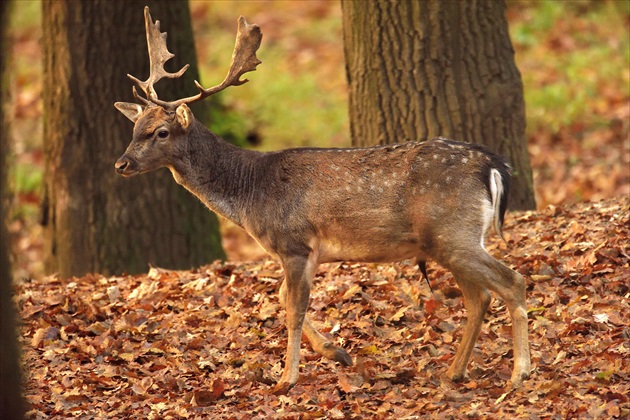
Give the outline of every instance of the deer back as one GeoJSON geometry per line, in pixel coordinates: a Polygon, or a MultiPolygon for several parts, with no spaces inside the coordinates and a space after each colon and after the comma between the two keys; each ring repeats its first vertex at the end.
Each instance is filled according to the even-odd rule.
{"type": "MultiPolygon", "coordinates": [[[[509,168],[502,158],[479,146],[439,139],[426,142],[409,142],[398,145],[353,149],[291,149],[260,156],[253,178],[257,180],[244,226],[269,251],[288,252],[282,248],[299,242],[306,249],[321,247],[322,260],[388,261],[418,256],[418,248],[429,254],[439,251],[436,244],[467,237],[478,242],[494,216],[492,191],[493,169],[505,193],[509,187],[509,168]]],[[[499,230],[505,208],[505,198],[498,204],[499,230]]]]}

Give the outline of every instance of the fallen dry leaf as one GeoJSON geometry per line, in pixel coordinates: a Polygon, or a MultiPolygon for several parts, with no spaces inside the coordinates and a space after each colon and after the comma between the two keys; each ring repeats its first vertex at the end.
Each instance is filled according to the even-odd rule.
{"type": "Polygon", "coordinates": [[[469,367],[469,378],[455,385],[444,376],[460,343],[466,315],[461,295],[449,273],[430,262],[431,292],[413,261],[393,264],[332,264],[319,267],[314,284],[309,315],[313,323],[357,360],[355,367],[342,367],[315,354],[304,342],[299,383],[292,390],[271,391],[281,373],[286,344],[285,315],[278,302],[277,291],[283,272],[278,262],[214,264],[187,272],[151,268],[149,275],[107,278],[94,275],[71,279],[48,278],[45,282],[25,281],[17,285],[17,300],[22,317],[21,332],[24,364],[27,368],[26,393],[32,418],[80,416],[94,418],[320,418],[412,418],[419,415],[443,418],[460,418],[462,412],[478,418],[601,417],[625,418],[630,412],[630,339],[630,198],[508,215],[505,228],[508,246],[491,237],[487,249],[528,278],[528,306],[533,374],[518,391],[508,387],[512,360],[511,322],[504,303],[498,297],[492,301],[469,367]]]}

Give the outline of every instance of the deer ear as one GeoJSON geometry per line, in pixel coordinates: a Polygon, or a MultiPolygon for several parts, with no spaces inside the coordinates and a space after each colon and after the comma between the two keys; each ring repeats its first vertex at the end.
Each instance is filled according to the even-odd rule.
{"type": "Polygon", "coordinates": [[[135,123],[138,120],[145,108],[140,105],[135,103],[117,102],[113,105],[130,120],[135,123]]]}
{"type": "Polygon", "coordinates": [[[181,104],[183,105],[178,106],[176,110],[176,114],[177,120],[182,127],[186,130],[188,129],[194,118],[191,109],[185,104],[181,104]]]}

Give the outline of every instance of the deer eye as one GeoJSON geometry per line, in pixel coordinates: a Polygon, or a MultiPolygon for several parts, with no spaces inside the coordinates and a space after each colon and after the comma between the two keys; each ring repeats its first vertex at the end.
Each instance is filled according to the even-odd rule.
{"type": "Polygon", "coordinates": [[[163,139],[168,137],[169,133],[167,130],[160,130],[158,133],[158,137],[163,138],[163,139]]]}

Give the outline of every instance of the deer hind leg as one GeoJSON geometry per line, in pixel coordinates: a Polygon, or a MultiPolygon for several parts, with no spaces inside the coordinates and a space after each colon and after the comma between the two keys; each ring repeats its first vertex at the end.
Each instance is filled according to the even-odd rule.
{"type": "Polygon", "coordinates": [[[520,387],[524,379],[529,378],[531,370],[530,353],[528,338],[528,320],[526,300],[526,283],[524,278],[518,273],[510,269],[499,263],[506,276],[511,276],[512,280],[511,287],[503,291],[503,295],[498,289],[497,291],[505,300],[513,322],[512,329],[514,344],[514,353],[515,363],[511,379],[512,384],[516,387],[520,387]]]}
{"type": "Polygon", "coordinates": [[[474,322],[466,327],[462,344],[456,355],[455,361],[448,372],[458,379],[465,371],[465,365],[462,370],[461,364],[469,362],[465,355],[475,346],[472,337],[476,339],[485,311],[479,311],[484,305],[487,310],[488,299],[486,305],[483,298],[476,304],[479,309],[471,308],[476,305],[474,298],[468,298],[466,294],[482,293],[474,289],[482,291],[489,289],[497,293],[505,302],[512,319],[512,325],[514,356],[514,365],[511,381],[513,385],[517,387],[521,385],[523,380],[529,376],[531,367],[528,339],[528,332],[526,298],[526,285],[522,276],[491,257],[482,247],[472,251],[460,251],[454,252],[446,265],[453,273],[464,291],[464,299],[470,302],[466,304],[467,309],[474,313],[469,317],[479,323],[476,327],[474,322]]]}
{"type": "MultiPolygon", "coordinates": [[[[305,316],[303,323],[303,331],[310,343],[314,351],[331,360],[339,362],[344,366],[352,366],[353,364],[352,358],[349,355],[344,349],[335,345],[322,334],[312,325],[307,316],[305,316]]],[[[286,285],[286,281],[284,281],[281,286],[279,292],[279,298],[281,306],[286,309],[286,296],[287,290],[286,285]]]]}

